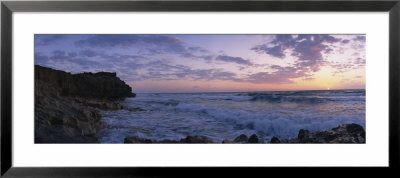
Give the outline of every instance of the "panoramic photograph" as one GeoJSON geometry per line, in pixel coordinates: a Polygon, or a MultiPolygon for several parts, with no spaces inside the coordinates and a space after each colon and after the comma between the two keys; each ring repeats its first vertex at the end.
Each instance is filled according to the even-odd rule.
{"type": "Polygon", "coordinates": [[[112,34],[35,34],[34,39],[34,102],[34,142],[38,144],[56,143],[151,144],[322,144],[366,144],[365,66],[366,62],[366,36],[362,34],[112,34]]]}

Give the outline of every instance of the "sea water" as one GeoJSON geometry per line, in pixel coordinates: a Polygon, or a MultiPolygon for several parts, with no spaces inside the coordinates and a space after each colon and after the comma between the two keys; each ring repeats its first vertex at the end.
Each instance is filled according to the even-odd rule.
{"type": "Polygon", "coordinates": [[[128,110],[108,111],[102,111],[102,120],[108,124],[107,128],[101,130],[99,134],[102,143],[123,143],[124,138],[128,136],[137,136],[148,139],[157,140],[169,139],[174,140],[179,140],[188,136],[206,136],[217,142],[221,142],[225,139],[232,140],[242,134],[250,135],[257,134],[261,142],[268,142],[274,136],[281,138],[291,138],[296,137],[300,129],[307,129],[311,131],[326,130],[334,128],[341,124],[352,123],[358,124],[365,128],[365,90],[327,90],[323,91],[286,91],[264,92],[231,92],[209,93],[167,93],[139,94],[134,98],[128,98],[120,104],[132,108],[140,107],[146,111],[133,111],[128,110]]]}

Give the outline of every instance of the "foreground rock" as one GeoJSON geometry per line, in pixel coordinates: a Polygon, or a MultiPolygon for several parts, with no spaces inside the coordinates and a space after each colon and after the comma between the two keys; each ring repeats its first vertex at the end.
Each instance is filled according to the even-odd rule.
{"type": "Polygon", "coordinates": [[[132,136],[134,137],[127,137],[124,139],[124,143],[214,143],[214,141],[209,138],[205,136],[187,136],[187,137],[182,139],[179,141],[173,140],[169,140],[167,139],[159,141],[147,139],[140,138],[136,136],[132,136]]]}
{"type": "MultiPolygon", "coordinates": [[[[138,136],[135,136],[131,137],[127,137],[124,139],[124,143],[217,143],[219,142],[215,142],[211,139],[205,136],[188,136],[185,138],[180,139],[179,141],[175,140],[167,140],[169,139],[159,141],[141,138],[137,137],[138,136]]],[[[224,143],[259,143],[258,137],[254,133],[249,139],[246,135],[242,134],[232,141],[226,139],[221,142],[224,143]]]]}
{"type": "MultiPolygon", "coordinates": [[[[362,126],[355,124],[342,124],[337,127],[330,130],[323,130],[315,132],[311,132],[307,130],[301,129],[299,132],[298,137],[290,139],[280,139],[277,137],[272,137],[270,141],[271,144],[278,143],[365,143],[365,132],[362,126]]],[[[158,141],[140,138],[135,136],[136,137],[126,137],[123,143],[218,143],[220,142],[215,142],[211,139],[207,137],[203,136],[188,136],[185,138],[178,140],[164,140],[158,141]]],[[[232,141],[227,139],[226,139],[221,142],[225,144],[234,143],[241,143],[245,144],[252,143],[262,143],[256,134],[254,134],[249,137],[245,134],[241,134],[232,141]]]]}
{"type": "Polygon", "coordinates": [[[72,74],[36,65],[35,68],[35,143],[99,143],[97,131],[107,125],[101,121],[101,113],[99,109],[106,109],[110,110],[125,109],[118,102],[126,97],[133,97],[136,95],[131,92],[131,88],[118,78],[115,73],[109,73],[103,72],[92,74],[94,73],[72,74]]]}
{"type": "Polygon", "coordinates": [[[352,123],[354,124],[342,124],[337,127],[330,130],[325,130],[314,132],[314,133],[307,130],[301,129],[298,134],[298,138],[288,139],[290,140],[284,139],[280,139],[274,136],[269,143],[365,143],[365,132],[362,126],[352,123]]]}

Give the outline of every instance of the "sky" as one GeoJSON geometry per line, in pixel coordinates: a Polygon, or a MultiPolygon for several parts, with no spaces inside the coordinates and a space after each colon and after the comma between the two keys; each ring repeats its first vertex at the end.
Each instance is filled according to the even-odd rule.
{"type": "Polygon", "coordinates": [[[154,34],[148,35],[126,34],[106,34],[86,35],[73,34],[69,35],[55,34],[35,34],[35,64],[72,73],[93,72],[116,72],[118,77],[130,85],[135,93],[215,92],[256,91],[326,90],[341,89],[365,89],[365,50],[366,36],[361,34],[355,35],[303,34],[229,35],[194,34],[190,35],[168,35],[154,34]]]}

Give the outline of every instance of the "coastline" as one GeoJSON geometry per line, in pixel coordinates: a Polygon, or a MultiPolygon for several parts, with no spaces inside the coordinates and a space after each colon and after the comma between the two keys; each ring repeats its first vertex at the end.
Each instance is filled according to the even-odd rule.
{"type": "Polygon", "coordinates": [[[352,123],[353,124],[342,124],[330,130],[321,130],[316,132],[312,132],[303,129],[299,130],[298,136],[294,138],[288,139],[280,139],[274,136],[269,142],[261,142],[256,134],[254,134],[249,137],[247,135],[243,134],[240,135],[233,140],[228,140],[226,139],[221,142],[216,142],[209,138],[204,136],[188,136],[179,140],[170,140],[168,139],[159,141],[147,139],[140,138],[136,136],[132,137],[127,137],[123,140],[125,144],[140,143],[212,143],[210,144],[217,143],[228,144],[232,143],[253,144],[261,143],[280,144],[312,144],[335,143],[365,143],[365,131],[360,125],[352,123]]]}
{"type": "Polygon", "coordinates": [[[118,103],[128,97],[134,97],[137,95],[132,93],[132,89],[123,81],[118,78],[115,73],[100,72],[98,73],[90,73],[72,74],[62,71],[36,65],[35,67],[35,143],[99,143],[98,133],[99,129],[106,127],[106,123],[101,120],[102,115],[100,109],[109,110],[129,109],[122,106],[118,103]]]}
{"type": "MultiPolygon", "coordinates": [[[[100,143],[98,132],[107,127],[107,123],[102,120],[102,115],[101,110],[115,111],[124,109],[133,112],[144,110],[138,107],[130,108],[119,104],[128,97],[135,97],[136,95],[128,85],[117,77],[115,73],[104,72],[73,74],[36,65],[35,68],[35,143],[100,143]]],[[[203,135],[187,135],[186,137],[176,140],[153,140],[142,138],[135,136],[131,137],[125,136],[124,143],[365,143],[365,131],[360,125],[354,124],[343,124],[329,130],[323,130],[312,132],[300,128],[297,138],[285,139],[274,137],[269,141],[263,142],[259,140],[257,134],[249,135],[242,134],[231,140],[226,139],[221,142],[217,142],[203,135]]]]}

